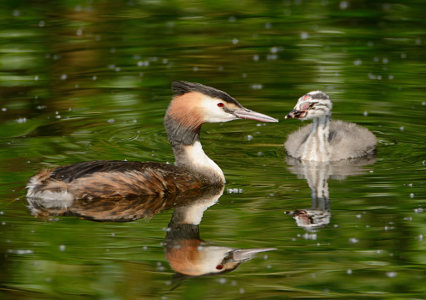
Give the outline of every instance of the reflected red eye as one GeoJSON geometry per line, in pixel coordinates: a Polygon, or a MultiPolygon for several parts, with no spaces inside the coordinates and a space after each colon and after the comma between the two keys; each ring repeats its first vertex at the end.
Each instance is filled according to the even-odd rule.
{"type": "Polygon", "coordinates": [[[223,265],[218,265],[217,264],[216,269],[219,270],[223,269],[223,265]]]}
{"type": "Polygon", "coordinates": [[[218,103],[217,106],[220,107],[224,107],[224,103],[218,103]]]}

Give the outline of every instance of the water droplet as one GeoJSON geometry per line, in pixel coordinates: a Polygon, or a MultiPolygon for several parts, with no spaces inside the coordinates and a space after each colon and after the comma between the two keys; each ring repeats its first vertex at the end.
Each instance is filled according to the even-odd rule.
{"type": "Polygon", "coordinates": [[[308,39],[309,35],[307,32],[303,32],[301,33],[300,34],[300,38],[303,40],[308,39]]]}
{"type": "Polygon", "coordinates": [[[244,294],[245,293],[245,289],[244,288],[240,288],[239,291],[240,294],[244,294]]]}
{"type": "Polygon", "coordinates": [[[238,45],[239,40],[237,38],[233,38],[235,39],[232,39],[232,44],[236,45],[237,43],[238,45]]]}
{"type": "Polygon", "coordinates": [[[382,58],[382,62],[383,64],[387,64],[389,62],[388,58],[382,58]]]}
{"type": "Polygon", "coordinates": [[[307,240],[316,240],[317,238],[317,234],[313,233],[305,233],[303,236],[304,239],[307,240]]]}
{"type": "Polygon", "coordinates": [[[254,138],[253,137],[252,135],[248,135],[247,138],[248,141],[250,141],[254,138]]]}
{"type": "Polygon", "coordinates": [[[359,239],[355,238],[350,238],[349,241],[350,243],[355,244],[359,242],[359,239]]]}
{"type": "Polygon", "coordinates": [[[353,64],[357,66],[362,64],[362,60],[358,59],[353,62],[353,64]]]}
{"type": "Polygon", "coordinates": [[[271,47],[270,50],[270,52],[274,54],[278,52],[279,48],[278,50],[278,47],[271,47]]]}
{"type": "Polygon", "coordinates": [[[230,16],[228,19],[229,22],[235,22],[236,20],[236,18],[234,16],[230,16]]]}
{"type": "Polygon", "coordinates": [[[352,270],[351,269],[347,269],[346,272],[346,274],[351,275],[352,274],[352,270]]]}
{"type": "Polygon", "coordinates": [[[410,193],[409,197],[410,195],[410,198],[414,198],[414,193],[410,193]]]}
{"type": "Polygon", "coordinates": [[[259,55],[254,55],[253,57],[253,61],[257,61],[255,62],[259,61],[259,55]]]}
{"type": "Polygon", "coordinates": [[[7,111],[7,108],[4,107],[0,110],[4,112],[7,111]]]}
{"type": "Polygon", "coordinates": [[[44,27],[45,25],[45,21],[44,20],[40,20],[38,26],[40,27],[44,27]]]}
{"type": "Polygon", "coordinates": [[[76,33],[77,36],[81,36],[83,34],[83,30],[81,28],[77,30],[76,33]]]}
{"type": "Polygon", "coordinates": [[[227,282],[226,278],[219,278],[217,281],[221,284],[225,284],[227,282]]]}
{"type": "Polygon", "coordinates": [[[398,129],[401,129],[399,130],[403,132],[404,130],[404,126],[402,126],[398,129]]]}
{"type": "Polygon", "coordinates": [[[200,69],[197,67],[193,67],[193,71],[196,72],[200,69]]]}
{"type": "Polygon", "coordinates": [[[13,10],[12,15],[15,17],[17,17],[21,15],[20,11],[18,10],[13,10]]]}
{"type": "Polygon", "coordinates": [[[19,117],[16,121],[16,122],[21,124],[26,122],[28,120],[24,117],[20,118],[19,117]]]}
{"type": "Polygon", "coordinates": [[[60,245],[59,248],[60,251],[65,251],[66,250],[66,246],[64,245],[60,245]]]}
{"type": "Polygon", "coordinates": [[[341,1],[339,4],[339,8],[342,10],[344,10],[348,8],[349,7],[349,3],[346,1],[341,1]]]}
{"type": "Polygon", "coordinates": [[[11,253],[19,255],[33,254],[34,253],[33,250],[21,249],[12,250],[14,249],[8,249],[7,253],[11,253]]]}
{"type": "Polygon", "coordinates": [[[386,272],[386,276],[390,278],[398,277],[397,276],[397,272],[386,272]]]}
{"type": "Polygon", "coordinates": [[[263,85],[261,84],[252,84],[251,87],[253,90],[259,90],[263,88],[263,85]]]}
{"type": "Polygon", "coordinates": [[[268,22],[269,23],[265,23],[265,29],[270,29],[272,26],[272,24],[268,22]]]}
{"type": "Polygon", "coordinates": [[[414,209],[414,213],[418,214],[416,213],[422,213],[423,212],[423,208],[419,207],[421,208],[416,208],[414,209]]]}
{"type": "Polygon", "coordinates": [[[67,79],[67,75],[66,74],[62,74],[60,77],[61,80],[66,80],[67,79]]]}

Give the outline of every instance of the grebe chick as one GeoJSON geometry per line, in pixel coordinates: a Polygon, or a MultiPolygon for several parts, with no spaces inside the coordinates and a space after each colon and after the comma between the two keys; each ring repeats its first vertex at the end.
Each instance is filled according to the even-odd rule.
{"type": "Polygon", "coordinates": [[[250,119],[265,122],[278,122],[275,118],[246,109],[232,97],[223,91],[197,83],[178,81],[172,84],[174,96],[169,106],[164,119],[165,128],[175,156],[175,165],[171,165],[151,162],[105,161],[82,162],[49,170],[43,170],[29,179],[27,197],[41,198],[54,201],[59,200],[70,203],[75,199],[118,198],[129,198],[144,195],[166,195],[172,193],[195,189],[208,185],[224,185],[225,179],[222,170],[203,151],[199,138],[202,124],[208,122],[225,122],[237,119],[250,119]]]}
{"type": "Polygon", "coordinates": [[[285,147],[287,154],[299,160],[322,161],[334,161],[357,158],[368,155],[375,154],[377,141],[375,136],[367,129],[352,123],[340,121],[331,121],[331,113],[332,103],[328,95],[320,91],[311,91],[298,99],[296,106],[285,118],[289,119],[293,118],[303,120],[313,119],[313,123],[305,126],[290,135],[285,143],[285,147]]]}

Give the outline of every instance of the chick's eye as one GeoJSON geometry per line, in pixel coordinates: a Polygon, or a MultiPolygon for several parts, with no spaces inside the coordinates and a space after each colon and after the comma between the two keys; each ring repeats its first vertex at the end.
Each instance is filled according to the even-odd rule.
{"type": "Polygon", "coordinates": [[[217,106],[220,107],[224,107],[224,103],[218,103],[217,106]]]}
{"type": "Polygon", "coordinates": [[[216,269],[219,270],[223,269],[223,265],[218,265],[217,264],[216,269]]]}
{"type": "Polygon", "coordinates": [[[301,106],[301,110],[306,110],[314,105],[310,104],[312,103],[306,103],[301,106]]]}

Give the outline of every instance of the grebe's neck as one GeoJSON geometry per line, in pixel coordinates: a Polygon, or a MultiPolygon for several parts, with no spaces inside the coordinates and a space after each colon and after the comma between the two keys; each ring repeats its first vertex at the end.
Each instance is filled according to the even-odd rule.
{"type": "Polygon", "coordinates": [[[206,155],[200,142],[200,136],[201,124],[194,126],[186,126],[169,115],[167,113],[164,122],[169,141],[173,149],[176,165],[186,168],[191,172],[199,174],[206,178],[209,182],[217,184],[225,184],[225,179],[224,174],[218,165],[206,155]]]}
{"type": "Polygon", "coordinates": [[[321,117],[313,118],[312,130],[306,140],[301,146],[300,151],[303,153],[301,157],[302,160],[321,161],[328,161],[330,158],[330,152],[328,138],[329,140],[329,130],[331,115],[321,117]]]}

